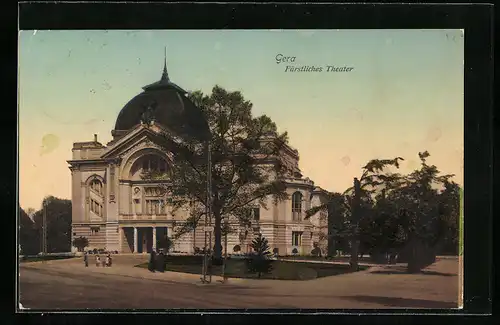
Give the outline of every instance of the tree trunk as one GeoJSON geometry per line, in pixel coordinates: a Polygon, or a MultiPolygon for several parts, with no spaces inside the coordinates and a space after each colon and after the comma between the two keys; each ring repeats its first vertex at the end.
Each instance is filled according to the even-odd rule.
{"type": "Polygon", "coordinates": [[[351,214],[352,221],[354,225],[354,230],[353,228],[354,233],[352,237],[351,246],[351,252],[350,263],[352,271],[358,271],[358,261],[359,239],[359,230],[360,210],[360,200],[361,190],[360,181],[356,178],[354,178],[354,193],[353,204],[351,214]]]}
{"type": "Polygon", "coordinates": [[[353,271],[357,271],[358,269],[358,253],[359,241],[357,240],[357,236],[354,236],[354,237],[351,243],[351,255],[350,262],[351,268],[353,271]]]}
{"type": "Polygon", "coordinates": [[[223,260],[222,257],[222,239],[221,218],[220,213],[214,211],[214,238],[213,257],[213,261],[214,265],[222,265],[223,260]]]}
{"type": "Polygon", "coordinates": [[[410,241],[409,246],[410,244],[409,250],[410,248],[409,258],[407,267],[407,271],[410,273],[417,273],[421,271],[422,265],[420,250],[419,244],[416,238],[413,237],[410,241]]]}
{"type": "Polygon", "coordinates": [[[193,253],[196,252],[196,224],[195,227],[193,229],[193,253]]]}

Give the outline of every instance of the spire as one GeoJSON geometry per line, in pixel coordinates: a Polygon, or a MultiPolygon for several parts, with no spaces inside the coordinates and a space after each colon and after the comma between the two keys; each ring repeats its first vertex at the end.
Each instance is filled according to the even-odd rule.
{"type": "Polygon", "coordinates": [[[179,92],[183,94],[186,94],[187,92],[171,81],[168,74],[167,67],[167,50],[165,45],[164,54],[164,66],[162,75],[160,80],[158,81],[143,87],[144,91],[158,89],[163,89],[172,88],[179,92]]]}
{"type": "Polygon", "coordinates": [[[166,48],[166,46],[165,45],[164,54],[164,67],[161,79],[161,81],[170,81],[169,78],[167,68],[166,48]]]}

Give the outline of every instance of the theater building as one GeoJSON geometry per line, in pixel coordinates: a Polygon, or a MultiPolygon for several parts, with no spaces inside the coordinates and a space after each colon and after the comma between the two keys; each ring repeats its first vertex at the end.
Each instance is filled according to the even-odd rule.
{"type": "MultiPolygon", "coordinates": [[[[173,211],[166,205],[158,184],[141,178],[141,172],[149,170],[166,171],[169,167],[169,153],[164,152],[155,142],[160,132],[169,131],[172,114],[187,105],[185,91],[170,80],[165,66],[161,80],[143,88],[142,92],[130,100],[121,110],[111,133],[113,139],[105,145],[99,142],[96,134],[92,141],[73,143],[72,158],[68,160],[72,183],[72,238],[83,236],[89,239],[89,249],[97,248],[124,253],[146,253],[156,249],[156,242],[164,236],[171,236],[189,215],[189,211],[173,211]],[[152,98],[158,103],[153,121],[148,126],[143,123],[144,107],[148,105],[152,98]]],[[[277,248],[280,255],[291,255],[295,248],[301,254],[309,254],[313,248],[313,243],[317,242],[324,247],[327,241],[321,238],[320,232],[325,232],[326,219],[321,223],[319,213],[308,220],[304,219],[305,211],[311,207],[323,203],[326,198],[325,191],[315,185],[309,178],[303,177],[298,166],[299,156],[297,150],[287,146],[283,152],[291,168],[285,181],[290,199],[274,204],[270,198],[267,208],[255,208],[252,227],[244,228],[237,226],[238,231],[227,236],[228,253],[232,252],[235,245],[240,245],[242,253],[248,250],[255,233],[260,233],[267,238],[272,249],[277,248]]],[[[204,229],[196,229],[193,233],[187,234],[175,241],[172,250],[178,252],[193,253],[196,247],[204,247],[204,229]]]]}

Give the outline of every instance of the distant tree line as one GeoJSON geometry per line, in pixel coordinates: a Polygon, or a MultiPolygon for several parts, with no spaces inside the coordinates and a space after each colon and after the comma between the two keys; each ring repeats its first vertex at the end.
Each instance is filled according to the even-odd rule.
{"type": "Polygon", "coordinates": [[[26,211],[19,207],[19,243],[21,247],[21,254],[26,255],[36,254],[42,251],[42,235],[44,204],[46,204],[47,240],[47,253],[63,252],[67,252],[71,250],[71,219],[72,208],[70,200],[62,199],[53,196],[49,196],[44,199],[40,210],[34,212],[31,219],[26,211]]]}

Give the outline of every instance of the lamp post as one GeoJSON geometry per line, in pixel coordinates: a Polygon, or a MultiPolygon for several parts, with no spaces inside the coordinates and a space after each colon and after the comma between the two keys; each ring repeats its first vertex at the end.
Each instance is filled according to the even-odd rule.
{"type": "Polygon", "coordinates": [[[222,268],[222,282],[225,283],[226,281],[226,277],[225,272],[227,260],[227,237],[229,229],[229,225],[227,217],[224,221],[224,245],[224,258],[222,268]]]}
{"type": "Polygon", "coordinates": [[[209,266],[211,262],[212,252],[212,227],[211,212],[212,198],[211,165],[212,165],[211,158],[211,145],[209,139],[206,144],[207,160],[207,189],[206,187],[207,194],[205,208],[205,220],[204,224],[205,228],[204,230],[205,238],[205,248],[203,264],[202,269],[202,283],[211,283],[211,273],[209,269],[209,266]],[[210,255],[208,252],[209,249],[210,255]]]}
{"type": "Polygon", "coordinates": [[[44,201],[44,205],[43,222],[43,252],[45,256],[47,253],[47,213],[47,203],[48,202],[44,201]]]}
{"type": "Polygon", "coordinates": [[[41,247],[41,251],[42,255],[43,256],[47,254],[47,207],[47,203],[45,199],[43,202],[42,221],[41,247]]]}

